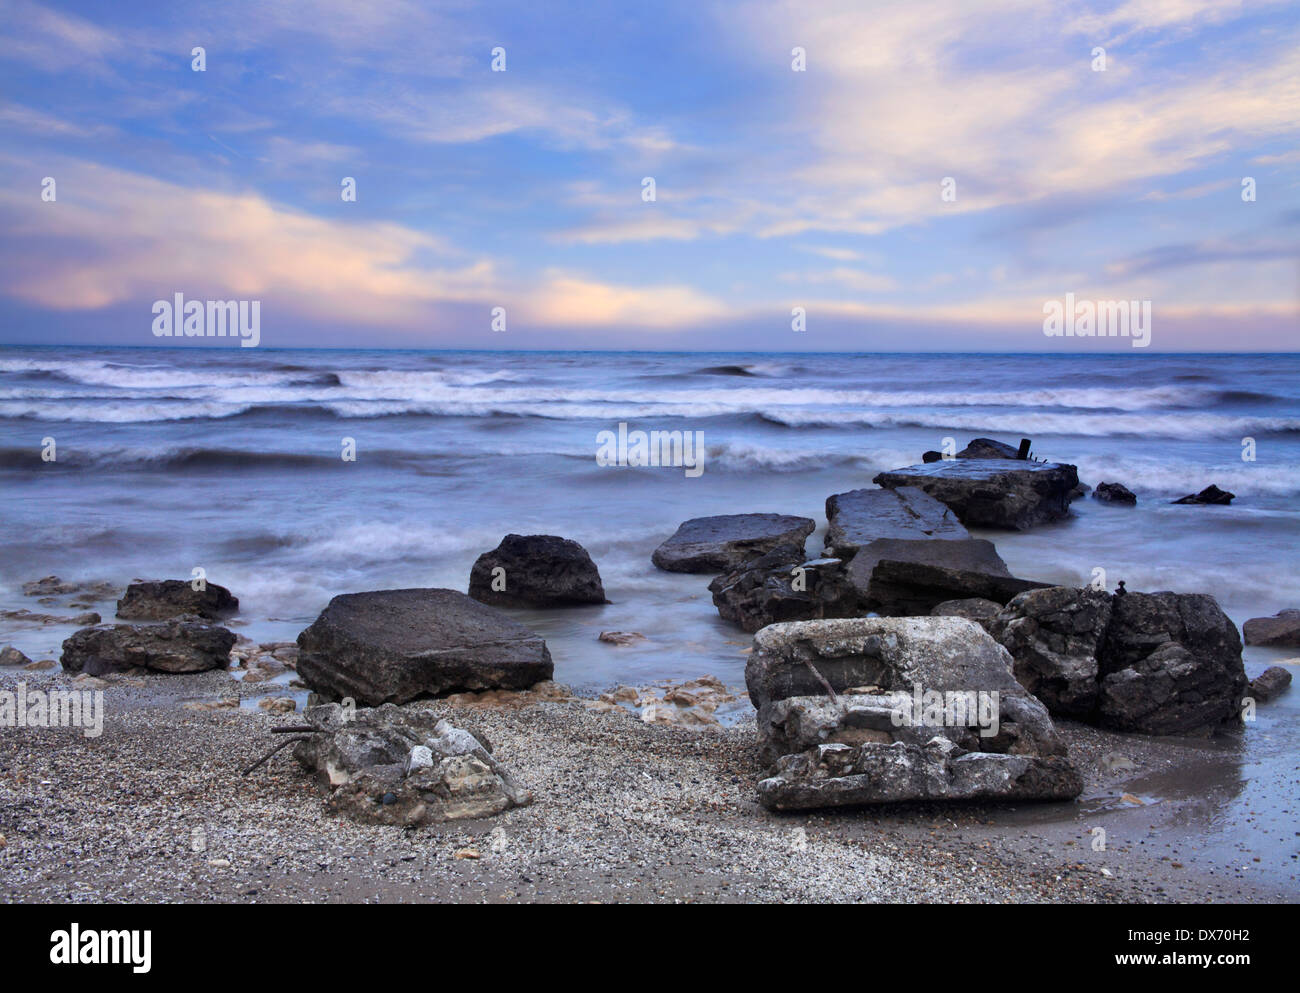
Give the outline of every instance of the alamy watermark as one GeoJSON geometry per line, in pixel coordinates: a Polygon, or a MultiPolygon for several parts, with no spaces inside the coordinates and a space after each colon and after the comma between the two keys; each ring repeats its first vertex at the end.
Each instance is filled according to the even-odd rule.
{"type": "Polygon", "coordinates": [[[682,467],[689,478],[699,477],[704,471],[705,454],[703,431],[629,431],[627,422],[619,422],[618,431],[604,430],[597,433],[597,441],[596,463],[603,467],[682,467]]]}
{"type": "Polygon", "coordinates": [[[96,738],[102,734],[104,722],[104,702],[102,690],[50,690],[28,690],[26,683],[18,683],[16,690],[0,690],[0,727],[13,728],[40,727],[81,727],[86,738],[96,738]]]}
{"type": "Polygon", "coordinates": [[[158,300],[152,306],[153,315],[152,332],[155,337],[239,337],[241,347],[257,347],[260,342],[260,300],[185,300],[182,292],[176,292],[172,301],[158,300]]]}
{"type": "Polygon", "coordinates": [[[893,710],[891,717],[894,726],[935,728],[956,727],[978,727],[980,737],[995,737],[1000,728],[1000,691],[954,691],[924,690],[920,684],[914,684],[912,696],[904,698],[893,710]]]}
{"type": "Polygon", "coordinates": [[[1106,300],[1102,301],[1076,300],[1074,293],[1066,293],[1064,301],[1050,300],[1043,304],[1043,333],[1049,337],[1130,337],[1134,348],[1144,348],[1150,344],[1152,325],[1152,304],[1150,300],[1106,300]]]}

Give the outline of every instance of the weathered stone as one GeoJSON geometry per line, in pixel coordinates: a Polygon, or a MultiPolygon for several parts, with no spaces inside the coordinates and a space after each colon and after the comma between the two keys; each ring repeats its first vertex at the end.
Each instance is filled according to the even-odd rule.
{"type": "Polygon", "coordinates": [[[773,767],[758,787],[760,801],[774,810],[932,799],[1066,799],[1077,795],[1083,786],[1044,707],[1014,680],[1009,655],[975,623],[958,617],[866,618],[774,624],[759,631],[745,675],[751,699],[758,708],[760,758],[773,767]],[[838,695],[832,700],[823,687],[823,678],[838,695]],[[941,702],[932,714],[929,694],[941,702]]]}
{"type": "Polygon", "coordinates": [[[783,548],[750,564],[715,578],[708,587],[721,617],[753,633],[768,624],[785,621],[855,616],[863,612],[860,596],[849,582],[842,561],[834,557],[808,561],[790,560],[783,548]]]}
{"type": "Polygon", "coordinates": [[[1101,482],[1093,492],[1092,497],[1101,502],[1128,505],[1135,505],[1137,501],[1136,495],[1121,483],[1101,482]]]}
{"type": "Polygon", "coordinates": [[[991,629],[992,624],[1002,609],[1002,604],[992,600],[981,598],[952,599],[940,603],[930,610],[931,616],[952,616],[963,617],[978,624],[987,631],[991,629]]]}
{"type": "Polygon", "coordinates": [[[314,774],[322,788],[329,791],[326,806],[331,812],[343,813],[362,822],[407,826],[489,816],[532,801],[530,796],[492,755],[489,746],[469,731],[455,727],[422,704],[403,707],[386,704],[378,708],[357,710],[351,721],[337,704],[310,707],[303,715],[319,731],[295,745],[295,759],[314,774]]]}
{"type": "Polygon", "coordinates": [[[30,663],[32,660],[22,652],[16,649],[11,645],[7,645],[0,653],[0,666],[24,666],[30,663]]]}
{"type": "Polygon", "coordinates": [[[195,590],[189,581],[167,580],[158,582],[137,582],[129,585],[124,595],[117,603],[117,616],[124,619],[143,620],[163,620],[187,614],[207,619],[218,619],[237,612],[239,603],[227,588],[208,582],[202,590],[195,590]]]}
{"type": "Polygon", "coordinates": [[[827,555],[849,559],[861,549],[880,539],[969,539],[970,535],[949,508],[916,487],[902,486],[896,489],[866,488],[833,495],[826,500],[826,514],[829,524],[825,540],[827,555]]]}
{"type": "Polygon", "coordinates": [[[652,555],[652,561],[660,569],[677,572],[728,572],[777,550],[789,550],[791,559],[803,558],[806,538],[815,530],[816,524],[812,519],[778,514],[761,513],[755,514],[726,515],[691,519],[682,524],[674,535],[661,544],[652,555]]]}
{"type": "Polygon", "coordinates": [[[1251,618],[1243,624],[1242,631],[1246,645],[1257,645],[1277,647],[1300,647],[1300,609],[1286,609],[1271,617],[1251,618]]]}
{"type": "Polygon", "coordinates": [[[1076,466],[1065,464],[1032,462],[1013,459],[977,459],[965,458],[907,467],[878,474],[872,481],[886,488],[916,486],[952,509],[964,525],[1021,530],[1068,516],[1072,493],[1078,482],[1076,466]]]}
{"type": "Polygon", "coordinates": [[[1235,494],[1223,490],[1212,484],[1196,494],[1190,494],[1171,502],[1175,504],[1228,505],[1235,498],[1235,494]]]}
{"type": "Polygon", "coordinates": [[[478,601],[497,606],[559,607],[586,604],[602,604],[607,602],[598,570],[587,551],[577,542],[557,536],[508,534],[495,550],[481,554],[472,567],[468,594],[478,601]]]}
{"type": "Polygon", "coordinates": [[[227,668],[236,636],[225,628],[199,620],[172,620],[165,623],[150,625],[104,624],[80,630],[64,641],[61,662],[65,670],[98,676],[110,672],[119,672],[139,667],[161,672],[180,674],[227,668]]]}
{"type": "Polygon", "coordinates": [[[1276,697],[1290,687],[1292,680],[1292,674],[1286,669],[1279,666],[1271,666],[1249,683],[1249,696],[1259,702],[1266,702],[1276,697]]]}
{"type": "Polygon", "coordinates": [[[619,646],[626,646],[647,640],[645,635],[638,632],[614,631],[601,631],[597,639],[602,642],[619,646]]]}
{"type": "MultiPolygon", "coordinates": [[[[1005,603],[1026,590],[1042,588],[1048,584],[1011,577],[990,543],[982,539],[972,539],[967,542],[907,542],[906,553],[920,560],[924,554],[939,561],[933,562],[887,558],[875,563],[865,583],[865,598],[869,608],[887,616],[914,616],[931,614],[935,606],[945,601],[980,598],[1005,603]],[[970,546],[956,557],[950,554],[960,545],[970,546]],[[946,562],[969,566],[965,568],[948,566],[946,562]]],[[[863,580],[861,570],[866,563],[850,563],[850,577],[855,587],[862,588],[863,580]]]]}
{"type": "Polygon", "coordinates": [[[526,688],[553,675],[553,663],[543,638],[500,612],[455,591],[444,589],[403,589],[347,594],[334,597],[314,623],[300,634],[297,670],[302,681],[327,700],[351,697],[362,704],[403,703],[421,696],[470,690],[526,688]]]}
{"type": "Polygon", "coordinates": [[[1024,461],[1019,458],[1019,451],[1018,446],[1014,446],[988,438],[975,438],[961,451],[956,453],[956,459],[998,459],[1024,461]]]}

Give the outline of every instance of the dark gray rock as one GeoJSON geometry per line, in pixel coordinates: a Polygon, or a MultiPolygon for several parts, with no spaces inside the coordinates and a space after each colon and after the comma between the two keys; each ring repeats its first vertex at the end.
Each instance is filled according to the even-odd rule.
{"type": "Polygon", "coordinates": [[[1023,461],[1019,459],[1019,446],[1014,446],[988,438],[978,438],[973,440],[961,451],[956,453],[956,459],[999,459],[1023,461]]]}
{"type": "Polygon", "coordinates": [[[1002,604],[992,600],[981,598],[952,599],[940,603],[930,610],[931,616],[952,616],[963,617],[978,624],[988,632],[1002,608],[1002,604]]]}
{"type": "Polygon", "coordinates": [[[469,585],[469,596],[481,602],[496,606],[558,607],[607,602],[598,570],[587,551],[577,542],[557,536],[509,534],[505,537],[496,549],[479,556],[472,568],[469,585]],[[504,581],[505,590],[494,589],[494,579],[498,576],[504,581]]]}
{"type": "Polygon", "coordinates": [[[319,730],[295,745],[294,756],[303,767],[315,774],[318,783],[327,793],[326,808],[365,823],[411,826],[495,815],[507,809],[531,802],[531,794],[520,786],[491,753],[490,747],[469,731],[455,727],[422,704],[402,708],[389,704],[348,714],[336,703],[305,710],[304,719],[319,730]]]}
{"type": "MultiPolygon", "coordinates": [[[[866,582],[865,599],[869,609],[888,616],[910,616],[929,615],[939,603],[950,600],[984,599],[1003,604],[1026,590],[1042,588],[1048,584],[1011,577],[1003,565],[1000,570],[985,559],[990,555],[997,557],[991,543],[981,539],[971,539],[969,543],[949,542],[932,542],[933,549],[917,547],[906,549],[913,560],[883,559],[875,563],[866,582]],[[968,558],[945,558],[948,547],[963,544],[973,545],[968,558]],[[917,561],[928,553],[935,561],[917,561]]],[[[850,565],[850,577],[856,587],[862,583],[861,566],[856,559],[850,565]]],[[[918,547],[923,543],[907,543],[918,547]]]]}
{"type": "Polygon", "coordinates": [[[188,614],[208,619],[218,619],[238,612],[239,602],[227,588],[208,582],[202,590],[193,589],[190,581],[167,580],[156,582],[137,582],[129,585],[124,595],[117,603],[117,616],[124,619],[141,620],[162,620],[188,614]]]}
{"type": "Polygon", "coordinates": [[[964,525],[1019,530],[1067,517],[1074,489],[1079,483],[1075,466],[1008,459],[979,459],[965,458],[907,467],[878,474],[872,481],[886,488],[916,486],[951,508],[964,525]]]}
{"type": "Polygon", "coordinates": [[[811,561],[791,560],[783,550],[778,550],[746,566],[715,578],[708,587],[721,617],[739,625],[748,632],[754,632],[767,625],[778,622],[854,616],[864,612],[857,592],[849,582],[843,562],[836,558],[825,558],[811,561]]]}
{"type": "Polygon", "coordinates": [[[425,695],[433,696],[459,691],[497,689],[524,689],[553,676],[552,660],[543,638],[500,612],[451,589],[404,589],[347,594],[334,597],[315,622],[298,636],[297,672],[304,683],[327,700],[351,697],[361,704],[403,703],[425,695]]]}
{"type": "Polygon", "coordinates": [[[1196,494],[1191,494],[1171,502],[1175,504],[1227,505],[1235,498],[1235,494],[1222,490],[1213,484],[1196,494]]]}
{"type": "Polygon", "coordinates": [[[692,519],[683,523],[674,535],[661,544],[652,554],[652,561],[660,569],[677,572],[728,572],[776,551],[787,552],[792,560],[803,558],[806,539],[816,528],[813,519],[779,514],[760,513],[756,514],[724,515],[692,519]]]}
{"type": "Polygon", "coordinates": [[[1136,495],[1121,483],[1101,482],[1092,493],[1093,498],[1101,502],[1125,505],[1135,505],[1137,501],[1136,495]]]}
{"type": "Polygon", "coordinates": [[[970,539],[969,533],[947,506],[915,487],[902,486],[896,489],[866,488],[833,495],[826,500],[827,531],[825,540],[826,554],[844,558],[851,557],[864,547],[882,539],[970,539]]]}
{"type": "Polygon", "coordinates": [[[1024,691],[1012,675],[1009,656],[980,627],[962,617],[861,618],[770,625],[759,632],[745,673],[750,696],[758,709],[760,758],[771,767],[758,786],[760,802],[780,810],[936,799],[1067,799],[1078,795],[1083,785],[1044,706],[1024,691]],[[824,691],[821,678],[838,694],[834,700],[824,691]]]}
{"type": "Polygon", "coordinates": [[[1300,647],[1300,610],[1286,609],[1271,617],[1252,618],[1245,622],[1242,629],[1244,638],[1246,644],[1289,648],[1300,647]]]}
{"type": "Polygon", "coordinates": [[[1278,666],[1271,666],[1250,682],[1248,695],[1258,702],[1268,702],[1289,688],[1292,682],[1292,675],[1288,670],[1278,666]]]}
{"type": "Polygon", "coordinates": [[[11,667],[31,665],[32,660],[23,653],[15,648],[11,645],[6,645],[3,650],[0,650],[0,666],[11,667]]]}
{"type": "Polygon", "coordinates": [[[227,668],[236,636],[227,629],[202,620],[185,618],[151,625],[104,624],[79,630],[63,642],[61,662],[65,670],[96,675],[141,667],[160,672],[179,674],[227,668]]]}

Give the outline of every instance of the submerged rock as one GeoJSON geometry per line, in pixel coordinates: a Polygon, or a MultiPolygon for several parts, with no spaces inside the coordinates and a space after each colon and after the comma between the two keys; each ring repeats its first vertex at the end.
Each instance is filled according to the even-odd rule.
{"type": "Polygon", "coordinates": [[[143,620],[161,620],[189,614],[211,620],[231,615],[238,611],[239,601],[224,587],[208,582],[202,590],[195,590],[189,581],[166,580],[157,582],[136,582],[129,585],[123,596],[117,603],[117,616],[124,619],[143,620]]]}
{"type": "Polygon", "coordinates": [[[489,747],[472,733],[440,719],[423,704],[400,708],[391,704],[356,711],[353,719],[336,703],[307,708],[303,716],[317,731],[295,745],[294,756],[303,767],[315,774],[318,784],[329,792],[326,809],[368,823],[410,826],[495,815],[509,808],[531,802],[531,796],[492,755],[489,747]]]}
{"type": "Polygon", "coordinates": [[[1009,655],[975,623],[959,617],[865,618],[775,624],[760,630],[745,674],[758,715],[760,758],[772,767],[758,786],[760,802],[774,810],[936,799],[1067,799],[1078,795],[1083,785],[1044,706],[1025,691],[1013,677],[1009,655]]]}
{"type": "Polygon", "coordinates": [[[1093,498],[1101,502],[1128,505],[1135,505],[1137,501],[1136,495],[1121,483],[1100,482],[1092,494],[1093,498]]]}
{"type": "Polygon", "coordinates": [[[457,691],[496,689],[524,689],[553,676],[553,663],[543,638],[499,611],[449,589],[404,589],[347,594],[334,597],[313,624],[299,635],[297,670],[304,683],[327,700],[351,697],[361,704],[403,703],[424,695],[434,696],[457,691]]]}
{"type": "Polygon", "coordinates": [[[1267,702],[1279,695],[1290,687],[1292,680],[1292,674],[1287,670],[1279,666],[1271,666],[1249,683],[1249,695],[1259,702],[1267,702]]]}
{"type": "Polygon", "coordinates": [[[1013,459],[981,459],[964,458],[907,467],[878,474],[872,481],[888,489],[914,485],[951,508],[963,525],[1022,530],[1069,516],[1069,504],[1078,481],[1076,466],[1065,464],[1032,462],[1013,459]]]}
{"type": "Polygon", "coordinates": [[[478,601],[496,606],[553,607],[607,603],[599,572],[587,551],[577,542],[557,536],[508,534],[496,549],[479,556],[472,568],[469,584],[469,596],[478,601]]]}
{"type": "Polygon", "coordinates": [[[85,672],[95,676],[139,667],[166,673],[192,673],[228,667],[235,635],[225,628],[199,620],[177,619],[162,624],[142,625],[104,624],[79,630],[63,642],[61,661],[63,669],[74,672],[85,672]]]}
{"type": "Polygon", "coordinates": [[[652,561],[660,569],[677,572],[728,572],[778,550],[788,551],[791,560],[803,558],[806,538],[816,529],[816,523],[810,518],[767,513],[726,515],[691,519],[680,525],[676,533],[660,545],[652,554],[652,561]]]}
{"type": "Polygon", "coordinates": [[[1279,647],[1300,647],[1300,610],[1286,609],[1271,617],[1252,618],[1245,622],[1242,628],[1245,644],[1279,647]]]}
{"type": "Polygon", "coordinates": [[[1188,495],[1173,501],[1174,505],[1183,504],[1228,505],[1235,498],[1235,494],[1223,490],[1212,484],[1199,493],[1188,495]]]}

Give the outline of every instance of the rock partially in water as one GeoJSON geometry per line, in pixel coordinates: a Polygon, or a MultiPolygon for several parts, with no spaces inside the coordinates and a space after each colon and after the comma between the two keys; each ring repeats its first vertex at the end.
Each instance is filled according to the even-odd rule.
{"type": "Polygon", "coordinates": [[[1217,485],[1212,484],[1196,494],[1191,494],[1170,502],[1174,504],[1229,505],[1236,495],[1220,489],[1217,485]]]}
{"type": "Polygon", "coordinates": [[[225,628],[199,620],[177,619],[160,624],[142,625],[104,624],[80,630],[64,641],[61,662],[65,670],[100,675],[128,670],[138,667],[158,672],[181,674],[228,668],[235,635],[225,628]]]}
{"type": "Polygon", "coordinates": [[[32,660],[22,652],[16,649],[11,645],[6,645],[0,652],[0,666],[11,667],[24,666],[30,664],[32,660]]]}
{"type": "Polygon", "coordinates": [[[598,570],[587,551],[577,542],[557,536],[508,534],[495,550],[481,554],[472,567],[468,595],[481,602],[496,606],[560,607],[607,602],[598,570]]]}
{"type": "Polygon", "coordinates": [[[1122,484],[1109,482],[1100,482],[1093,492],[1092,497],[1101,502],[1125,505],[1136,505],[1137,499],[1135,494],[1122,484]]]}
{"type": "Polygon", "coordinates": [[[827,530],[825,544],[828,555],[850,559],[862,549],[881,539],[967,539],[971,536],[949,508],[917,487],[901,486],[896,489],[866,488],[833,495],[826,499],[827,530]]]}
{"type": "Polygon", "coordinates": [[[1019,458],[1019,448],[1002,442],[987,438],[975,438],[961,451],[956,453],[956,459],[996,459],[1024,461],[1019,458]]]}
{"type": "Polygon", "coordinates": [[[328,793],[326,809],[368,823],[409,826],[491,816],[531,801],[532,797],[493,756],[489,748],[472,733],[439,718],[425,703],[399,707],[391,704],[355,711],[354,717],[335,703],[306,709],[303,716],[317,731],[295,745],[294,756],[328,793]]]}
{"type": "Polygon", "coordinates": [[[1249,683],[1249,696],[1260,702],[1270,701],[1288,689],[1292,682],[1292,674],[1286,669],[1279,666],[1271,666],[1249,683]]]}
{"type": "Polygon", "coordinates": [[[238,612],[239,602],[225,587],[207,582],[202,589],[194,589],[190,581],[166,580],[157,582],[136,582],[129,585],[124,595],[117,603],[117,616],[124,619],[139,620],[162,620],[184,615],[192,615],[211,620],[220,619],[238,612]]]}
{"type": "Polygon", "coordinates": [[[1248,619],[1243,625],[1242,631],[1246,644],[1279,647],[1300,647],[1300,609],[1286,609],[1271,617],[1263,617],[1248,619]]]}
{"type": "Polygon", "coordinates": [[[856,616],[864,612],[860,595],[851,583],[843,562],[836,557],[808,561],[790,560],[786,550],[780,549],[750,564],[715,578],[708,587],[721,617],[752,633],[769,624],[784,621],[856,616]]]}
{"type": "Polygon", "coordinates": [[[1079,482],[1075,465],[1033,462],[1014,459],[964,458],[912,466],[879,473],[872,481],[888,489],[914,485],[949,507],[964,525],[1005,529],[1024,530],[1068,516],[1070,501],[1079,482]]]}
{"type": "Polygon", "coordinates": [[[653,552],[652,561],[659,568],[667,571],[697,573],[722,573],[731,571],[778,550],[787,553],[791,559],[803,559],[806,539],[816,529],[816,522],[808,518],[770,513],[756,513],[695,518],[682,523],[676,532],[653,552]]]}
{"type": "MultiPolygon", "coordinates": [[[[866,575],[864,598],[869,608],[888,616],[922,616],[931,614],[936,606],[950,600],[986,599],[1004,604],[1020,593],[1048,585],[1011,576],[989,542],[982,539],[971,539],[966,542],[906,542],[903,549],[881,549],[884,555],[905,554],[907,559],[885,558],[875,563],[866,575]]],[[[864,586],[863,574],[856,559],[850,566],[850,576],[856,588],[864,586]]]]}
{"type": "Polygon", "coordinates": [[[328,701],[351,697],[360,704],[404,703],[422,696],[435,696],[460,691],[527,688],[553,676],[553,663],[543,638],[499,611],[449,589],[404,589],[347,594],[334,597],[314,623],[299,635],[297,670],[302,681],[328,701]]]}

